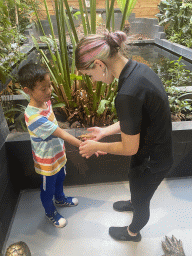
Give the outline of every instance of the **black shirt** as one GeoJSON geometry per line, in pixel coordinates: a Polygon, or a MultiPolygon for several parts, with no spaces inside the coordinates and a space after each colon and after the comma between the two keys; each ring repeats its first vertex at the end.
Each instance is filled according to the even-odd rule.
{"type": "Polygon", "coordinates": [[[160,79],[155,72],[146,65],[135,61],[129,60],[122,71],[119,78],[118,93],[116,97],[115,104],[119,121],[120,121],[120,127],[122,132],[128,135],[135,135],[140,133],[140,142],[139,149],[136,155],[132,156],[130,168],[134,168],[142,164],[150,159],[149,167],[153,167],[153,171],[160,171],[165,167],[172,164],[173,159],[172,154],[172,127],[170,109],[167,95],[160,79]]]}

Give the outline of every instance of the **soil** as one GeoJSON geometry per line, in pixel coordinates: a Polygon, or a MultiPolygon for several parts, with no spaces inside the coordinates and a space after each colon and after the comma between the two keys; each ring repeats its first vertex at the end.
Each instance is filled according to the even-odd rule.
{"type": "MultiPolygon", "coordinates": [[[[140,40],[146,40],[150,39],[150,38],[142,34],[130,34],[129,31],[129,24],[125,25],[123,32],[124,31],[127,35],[127,42],[130,42],[140,40]]],[[[96,29],[96,33],[99,34],[103,34],[104,32],[108,32],[108,29],[107,31],[104,24],[99,24],[101,25],[97,25],[96,29]]],[[[76,27],[76,31],[78,35],[79,40],[80,39],[84,36],[83,27],[82,25],[78,25],[80,26],[76,27]]],[[[68,32],[66,33],[67,37],[67,42],[70,43],[70,38],[68,34],[68,32]]]]}

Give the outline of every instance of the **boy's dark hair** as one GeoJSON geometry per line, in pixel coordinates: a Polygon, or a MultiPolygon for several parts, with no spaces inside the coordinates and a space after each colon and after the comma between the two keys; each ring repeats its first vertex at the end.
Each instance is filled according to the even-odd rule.
{"type": "Polygon", "coordinates": [[[33,90],[35,86],[37,81],[41,81],[40,82],[44,80],[46,74],[49,74],[48,70],[45,67],[41,66],[43,65],[30,63],[25,65],[18,71],[18,81],[23,88],[26,87],[32,90],[33,90]]]}

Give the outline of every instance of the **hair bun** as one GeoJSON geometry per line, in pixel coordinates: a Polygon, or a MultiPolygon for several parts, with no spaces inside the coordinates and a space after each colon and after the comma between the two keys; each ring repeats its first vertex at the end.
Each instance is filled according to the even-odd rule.
{"type": "Polygon", "coordinates": [[[116,47],[121,47],[122,43],[126,41],[127,37],[125,33],[121,31],[115,31],[117,32],[106,33],[105,35],[105,39],[107,43],[111,46],[116,47]]]}

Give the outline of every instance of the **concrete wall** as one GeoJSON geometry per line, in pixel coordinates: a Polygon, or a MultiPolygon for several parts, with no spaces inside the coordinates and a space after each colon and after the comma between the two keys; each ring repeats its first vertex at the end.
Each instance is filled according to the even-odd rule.
{"type": "MultiPolygon", "coordinates": [[[[0,106],[0,253],[1,251],[3,246],[4,240],[8,231],[9,227],[14,211],[19,195],[19,191],[13,189],[13,187],[10,178],[10,172],[9,174],[7,155],[5,143],[7,137],[9,133],[9,131],[6,120],[5,119],[2,107],[0,106]]],[[[16,172],[15,165],[14,167],[14,171],[16,172]]]]}
{"type": "Polygon", "coordinates": [[[166,38],[166,34],[164,32],[164,27],[158,25],[158,20],[155,18],[136,18],[134,13],[130,17],[129,21],[130,23],[130,34],[141,34],[146,36],[152,39],[157,38],[161,39],[166,38]]]}

